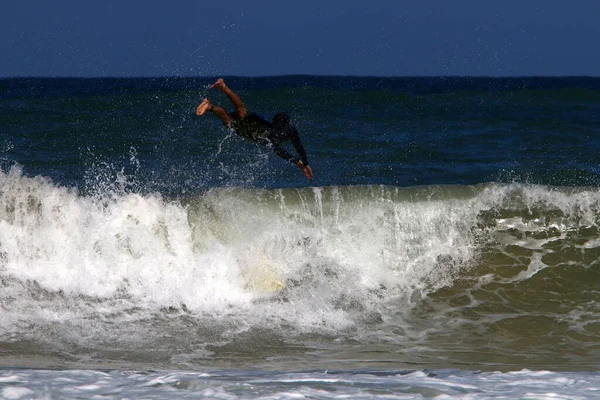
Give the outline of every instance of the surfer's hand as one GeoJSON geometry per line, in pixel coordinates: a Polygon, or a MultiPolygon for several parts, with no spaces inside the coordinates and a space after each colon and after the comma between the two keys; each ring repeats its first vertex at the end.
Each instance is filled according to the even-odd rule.
{"type": "Polygon", "coordinates": [[[307,166],[303,167],[303,171],[305,175],[309,181],[312,181],[313,175],[313,174],[312,170],[310,166],[306,165],[307,166]]]}
{"type": "Polygon", "coordinates": [[[301,161],[298,161],[296,165],[302,170],[308,180],[311,181],[313,176],[312,170],[310,166],[308,165],[303,165],[305,164],[301,161]]]}

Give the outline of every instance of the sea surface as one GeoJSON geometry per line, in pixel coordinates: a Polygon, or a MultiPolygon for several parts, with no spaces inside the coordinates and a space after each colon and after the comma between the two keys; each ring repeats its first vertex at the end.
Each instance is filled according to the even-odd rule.
{"type": "Polygon", "coordinates": [[[208,87],[217,78],[0,79],[0,397],[9,399],[162,398],[273,399],[489,399],[584,399],[600,397],[600,78],[338,77],[290,76],[257,78],[225,77],[225,82],[241,96],[249,110],[270,118],[279,111],[288,112],[304,143],[315,178],[310,183],[296,166],[279,158],[271,150],[239,138],[211,114],[195,117],[194,110],[203,98],[232,110],[224,94],[208,87]]]}

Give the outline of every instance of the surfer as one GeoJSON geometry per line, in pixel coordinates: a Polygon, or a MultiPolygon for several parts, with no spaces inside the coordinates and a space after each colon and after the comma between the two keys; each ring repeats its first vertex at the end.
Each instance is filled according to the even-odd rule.
{"type": "Polygon", "coordinates": [[[222,121],[225,126],[231,128],[237,135],[255,142],[272,148],[276,154],[284,159],[293,163],[301,169],[308,180],[312,180],[313,173],[308,163],[306,152],[301,142],[297,129],[290,124],[289,116],[284,113],[279,113],[274,116],[272,123],[257,114],[249,113],[238,95],[231,90],[224,82],[221,77],[210,87],[220,90],[225,93],[235,108],[235,112],[229,113],[222,108],[211,103],[206,97],[196,109],[196,115],[201,116],[210,111],[222,121]],[[300,157],[294,157],[283,148],[281,144],[290,140],[300,157]]]}

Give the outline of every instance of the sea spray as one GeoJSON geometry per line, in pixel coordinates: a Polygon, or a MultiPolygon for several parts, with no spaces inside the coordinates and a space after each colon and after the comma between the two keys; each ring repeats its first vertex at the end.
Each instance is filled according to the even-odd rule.
{"type": "MultiPolygon", "coordinates": [[[[110,189],[110,196],[84,194],[41,177],[28,177],[16,166],[0,174],[0,259],[2,334],[10,340],[43,343],[51,352],[82,345],[104,349],[108,344],[142,353],[145,346],[178,350],[177,360],[210,356],[232,342],[240,352],[246,340],[291,340],[308,335],[323,335],[365,344],[389,342],[404,346],[434,343],[439,350],[451,345],[446,340],[461,337],[475,349],[482,331],[497,339],[512,328],[507,310],[518,309],[542,327],[541,316],[528,313],[533,299],[547,299],[574,305],[548,318],[548,336],[557,329],[554,320],[588,333],[595,320],[578,321],[577,310],[588,309],[592,288],[579,294],[570,290],[568,281],[593,274],[598,238],[598,209],[600,194],[595,190],[519,185],[436,186],[403,188],[377,185],[286,189],[215,188],[198,195],[171,197],[110,189]],[[266,269],[276,284],[268,290],[253,281],[256,272],[266,269]],[[544,269],[556,285],[552,295],[539,288],[544,269]],[[561,299],[561,289],[571,300],[561,299]]],[[[507,360],[517,356],[504,349],[507,360]]],[[[499,339],[493,344],[501,348],[506,343],[499,339]]]]}
{"type": "MultiPolygon", "coordinates": [[[[287,301],[309,308],[314,306],[304,294],[325,295],[322,306],[335,314],[346,308],[344,301],[355,304],[379,298],[372,292],[423,289],[421,278],[434,271],[438,257],[458,257],[468,261],[469,254],[458,254],[452,248],[461,237],[466,243],[470,240],[463,216],[444,218],[456,211],[463,213],[469,208],[453,208],[451,203],[396,203],[377,197],[353,197],[355,189],[276,190],[216,189],[194,198],[168,199],[158,196],[113,191],[110,200],[99,202],[96,195],[89,197],[40,177],[25,177],[17,166],[2,175],[2,224],[1,237],[3,274],[21,282],[34,282],[43,290],[63,293],[68,296],[89,296],[106,299],[125,294],[133,303],[143,307],[167,307],[184,305],[191,310],[211,314],[233,305],[247,314],[251,299],[261,295],[249,291],[243,275],[244,268],[262,257],[277,265],[280,280],[290,280],[285,296],[287,301]]],[[[285,311],[280,311],[277,317],[286,320],[285,311]]]]}

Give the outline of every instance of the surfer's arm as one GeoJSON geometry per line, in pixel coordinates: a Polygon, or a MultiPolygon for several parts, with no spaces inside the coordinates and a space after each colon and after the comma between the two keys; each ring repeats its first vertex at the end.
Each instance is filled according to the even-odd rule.
{"type": "Polygon", "coordinates": [[[308,165],[307,155],[303,145],[302,145],[298,132],[295,130],[294,134],[291,139],[293,145],[297,152],[300,157],[300,161],[306,166],[308,165]]]}
{"type": "Polygon", "coordinates": [[[283,141],[291,140],[293,145],[301,158],[297,158],[293,156],[280,145],[281,141],[273,138],[265,140],[265,144],[272,148],[277,155],[287,161],[291,162],[301,169],[309,181],[312,180],[313,175],[311,167],[308,164],[306,152],[300,140],[297,130],[294,127],[291,135],[284,138],[283,141]]]}
{"type": "Polygon", "coordinates": [[[282,147],[278,144],[272,144],[271,142],[271,146],[273,150],[277,155],[285,160],[293,163],[296,164],[299,160],[294,157],[282,147]]]}
{"type": "Polygon", "coordinates": [[[312,176],[313,176],[311,167],[306,163],[300,159],[294,157],[288,152],[279,145],[277,144],[270,144],[276,154],[285,160],[291,162],[301,169],[307,178],[308,180],[312,180],[312,176]]]}
{"type": "Polygon", "coordinates": [[[306,152],[302,144],[298,132],[294,127],[293,131],[292,138],[291,136],[292,143],[297,152],[301,159],[296,161],[296,165],[301,169],[308,180],[312,182],[313,173],[311,168],[308,163],[307,156],[306,152]]]}

